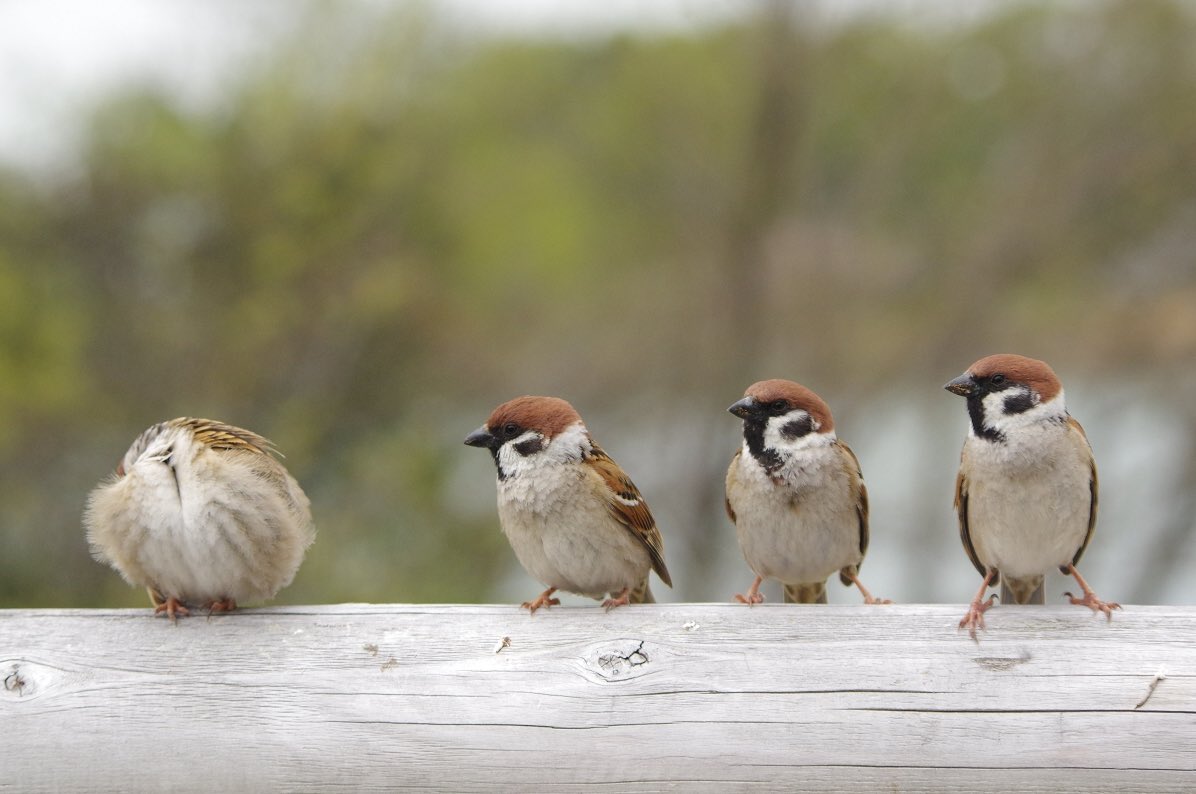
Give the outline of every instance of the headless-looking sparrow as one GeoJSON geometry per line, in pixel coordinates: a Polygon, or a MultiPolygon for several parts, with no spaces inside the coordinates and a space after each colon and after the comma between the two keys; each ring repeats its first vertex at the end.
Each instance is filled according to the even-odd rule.
{"type": "Polygon", "coordinates": [[[314,535],[308,499],[296,481],[276,459],[269,441],[249,431],[207,419],[179,418],[148,427],[131,445],[113,476],[92,490],[83,519],[94,558],[115,568],[130,584],[147,587],[156,613],[165,613],[173,620],[196,606],[213,611],[233,611],[238,602],[267,600],[291,582],[314,535]]]}
{"type": "Polygon", "coordinates": [[[1107,615],[1120,605],[1099,600],[1075,567],[1091,538],[1096,521],[1098,485],[1094,456],[1081,425],[1066,412],[1062,384],[1046,362],[1015,355],[1003,354],[982,358],[944,388],[965,398],[971,426],[963,447],[956,485],[955,505],[964,549],[984,580],[959,627],[967,629],[974,640],[993,599],[983,600],[987,587],[1001,581],[1004,603],[1043,604],[1043,576],[1054,566],[1075,578],[1083,594],[1079,599],[1067,593],[1071,601],[1107,615]]]}
{"type": "Polygon", "coordinates": [[[598,599],[611,594],[602,604],[608,609],[631,603],[654,603],[647,576],[653,569],[669,587],[672,582],[663,559],[663,541],[642,495],[621,468],[594,442],[580,416],[567,401],[552,397],[523,396],[498,406],[483,426],[464,439],[467,445],[489,449],[497,468],[498,509],[501,526],[525,571],[548,588],[535,599],[521,605],[531,611],[560,603],[553,595],[558,589],[598,599]]]}
{"type": "Polygon", "coordinates": [[[743,555],[756,577],[746,595],[736,594],[736,600],[751,605],[765,600],[758,590],[764,578],[780,579],[787,603],[827,603],[826,579],[837,570],[843,585],[857,585],[867,604],[890,602],[873,598],[857,576],[869,542],[867,493],[856,457],[848,446],[837,439],[830,410],[818,395],[797,383],[780,379],[757,382],[747,389],[746,396],[727,409],[743,420],[743,445],[733,458],[726,476],[726,511],[734,524],[743,555]]]}

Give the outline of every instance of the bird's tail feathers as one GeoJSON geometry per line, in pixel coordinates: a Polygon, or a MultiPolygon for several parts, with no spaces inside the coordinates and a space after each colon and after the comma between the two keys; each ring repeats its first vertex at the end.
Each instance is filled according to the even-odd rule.
{"type": "Polygon", "coordinates": [[[656,601],[650,587],[648,579],[646,577],[641,584],[632,589],[629,595],[629,601],[633,604],[654,604],[656,601]]]}
{"type": "Polygon", "coordinates": [[[1040,575],[1016,579],[1003,575],[1000,599],[1002,604],[1035,605],[1045,605],[1044,582],[1044,577],[1040,575]]]}
{"type": "Polygon", "coordinates": [[[784,603],[827,604],[827,594],[825,582],[815,583],[784,585],[784,603]]]}

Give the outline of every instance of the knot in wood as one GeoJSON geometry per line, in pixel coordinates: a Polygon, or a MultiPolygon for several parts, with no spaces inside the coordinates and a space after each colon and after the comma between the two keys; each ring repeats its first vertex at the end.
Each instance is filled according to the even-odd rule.
{"type": "Polygon", "coordinates": [[[649,654],[644,650],[645,640],[625,640],[620,642],[621,647],[613,649],[608,645],[591,651],[585,658],[586,666],[604,680],[626,680],[641,674],[650,661],[649,654]]]}
{"type": "Polygon", "coordinates": [[[24,695],[29,684],[25,677],[21,674],[19,664],[13,664],[10,671],[5,677],[3,683],[5,691],[19,696],[24,695]]]}

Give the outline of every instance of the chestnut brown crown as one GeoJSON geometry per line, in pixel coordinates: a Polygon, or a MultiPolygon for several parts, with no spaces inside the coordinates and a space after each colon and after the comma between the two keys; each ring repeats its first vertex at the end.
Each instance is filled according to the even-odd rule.
{"type": "Polygon", "coordinates": [[[497,432],[506,425],[513,424],[524,430],[535,430],[547,439],[551,439],[582,419],[570,403],[560,398],[541,396],[522,396],[506,402],[495,408],[484,426],[492,432],[497,432]]]}
{"type": "Polygon", "coordinates": [[[788,405],[787,410],[803,409],[818,423],[818,432],[828,433],[834,429],[834,421],[828,405],[815,392],[795,382],[783,379],[769,379],[752,384],[745,392],[745,396],[754,399],[759,405],[768,405],[784,400],[788,405]]]}
{"type": "Polygon", "coordinates": [[[977,380],[990,379],[996,375],[1003,375],[1007,381],[1024,384],[1034,390],[1043,402],[1053,399],[1062,389],[1061,382],[1051,367],[1043,361],[1014,354],[994,354],[978,360],[969,367],[967,373],[977,380]]]}

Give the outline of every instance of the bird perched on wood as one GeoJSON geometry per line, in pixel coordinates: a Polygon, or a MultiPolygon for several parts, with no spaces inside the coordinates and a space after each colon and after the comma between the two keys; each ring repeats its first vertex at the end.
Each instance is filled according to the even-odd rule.
{"type": "Polygon", "coordinates": [[[1063,386],[1047,363],[1010,353],[983,357],[944,388],[965,398],[970,422],[956,484],[955,505],[964,549],[984,580],[959,627],[967,629],[974,640],[995,595],[984,602],[986,588],[1001,581],[1003,603],[1044,604],[1043,577],[1054,566],[1075,578],[1083,597],[1068,596],[1073,604],[1083,605],[1110,617],[1119,604],[1100,600],[1075,568],[1092,536],[1097,514],[1098,484],[1095,461],[1083,428],[1066,410],[1063,386]]]}
{"type": "Polygon", "coordinates": [[[781,580],[787,603],[827,603],[826,579],[837,570],[843,585],[857,585],[867,604],[892,603],[872,597],[857,575],[869,543],[868,499],[858,460],[849,447],[837,438],[832,414],[824,401],[810,389],[788,380],[773,379],[755,383],[728,410],[743,420],[743,444],[732,460],[726,476],[726,510],[735,527],[743,555],[756,577],[746,595],[736,594],[736,600],[751,605],[765,600],[758,588],[766,577],[781,580]]]}
{"type": "Polygon", "coordinates": [[[602,605],[607,609],[631,603],[654,603],[647,576],[652,569],[670,588],[672,584],[663,556],[663,542],[647,504],[628,476],[594,441],[576,410],[565,400],[553,397],[523,396],[496,407],[484,425],[464,439],[467,445],[489,449],[497,468],[498,509],[501,526],[525,571],[548,588],[536,598],[521,605],[533,613],[539,608],[560,604],[553,594],[560,590],[599,599],[609,593],[602,605]]]}
{"type": "Polygon", "coordinates": [[[147,587],[156,613],[164,613],[173,620],[197,606],[211,611],[232,611],[238,602],[268,600],[292,580],[314,535],[308,497],[277,459],[271,443],[255,433],[216,421],[184,417],[152,425],[133,442],[112,476],[91,491],[83,518],[93,557],[114,567],[130,584],[147,587]]]}

